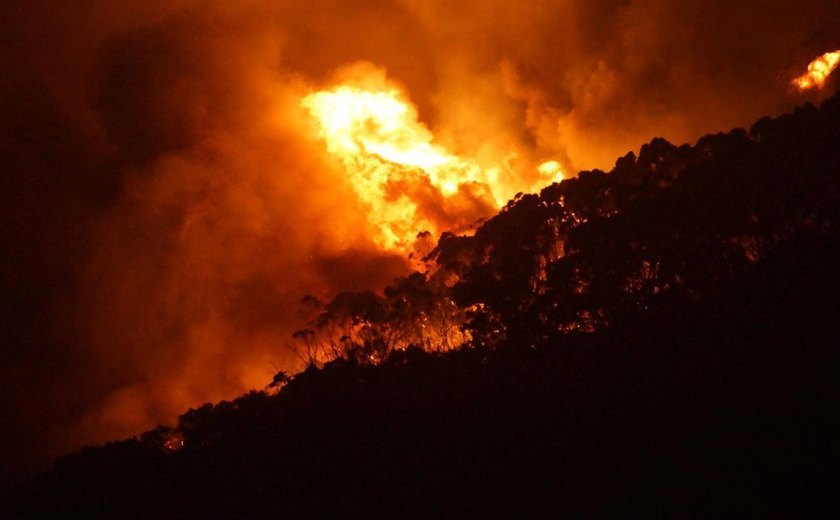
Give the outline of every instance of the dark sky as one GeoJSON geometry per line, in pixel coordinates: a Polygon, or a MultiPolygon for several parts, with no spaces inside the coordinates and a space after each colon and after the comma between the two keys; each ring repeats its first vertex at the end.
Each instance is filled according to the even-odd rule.
{"type": "Polygon", "coordinates": [[[133,434],[206,401],[227,398],[269,382],[274,366],[292,367],[297,360],[282,346],[297,323],[297,303],[307,292],[327,297],[339,290],[378,288],[408,268],[401,257],[375,249],[366,230],[368,216],[338,165],[327,156],[300,107],[301,96],[331,80],[337,69],[363,60],[384,69],[418,107],[421,120],[459,153],[477,156],[506,142],[534,157],[558,157],[569,170],[611,166],[614,158],[657,135],[682,143],[830,95],[836,84],[819,93],[795,94],[788,84],[818,54],[840,48],[840,4],[833,0],[764,1],[566,0],[535,2],[382,0],[268,1],[5,1],[0,7],[0,324],[1,464],[4,483],[79,445],[133,434]]]}

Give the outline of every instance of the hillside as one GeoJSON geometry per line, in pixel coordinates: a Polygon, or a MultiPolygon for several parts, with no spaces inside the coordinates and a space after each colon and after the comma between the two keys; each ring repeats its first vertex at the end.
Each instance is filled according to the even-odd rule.
{"type": "Polygon", "coordinates": [[[360,514],[423,516],[484,513],[500,516],[527,516],[545,509],[582,515],[647,510],[661,513],[812,514],[837,511],[838,441],[840,285],[840,96],[818,108],[808,105],[777,119],[763,118],[750,129],[703,137],[696,145],[676,147],[659,138],[617,161],[612,172],[594,171],[515,199],[468,238],[445,234],[425,259],[428,270],[397,281],[382,293],[346,293],[325,304],[310,300],[311,319],[296,336],[311,368],[290,378],[280,373],[268,389],[185,413],[174,428],[161,427],[137,438],[81,450],[12,494],[5,504],[20,516],[135,517],[262,517],[360,514]]]}

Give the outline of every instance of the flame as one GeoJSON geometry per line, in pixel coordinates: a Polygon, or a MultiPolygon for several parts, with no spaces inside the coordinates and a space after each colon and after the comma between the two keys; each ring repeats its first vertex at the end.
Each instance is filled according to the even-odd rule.
{"type": "Polygon", "coordinates": [[[547,177],[550,177],[557,180],[557,181],[562,180],[563,176],[562,168],[559,162],[555,160],[550,160],[545,162],[544,162],[537,167],[538,171],[547,177]]]}
{"type": "Polygon", "coordinates": [[[828,77],[840,64],[840,50],[832,52],[829,52],[822,55],[813,60],[808,66],[808,72],[805,74],[793,80],[793,84],[801,91],[813,89],[821,89],[824,85],[828,77]]]}
{"type": "MultiPolygon", "coordinates": [[[[358,197],[369,208],[368,219],[376,231],[372,239],[381,249],[405,253],[410,251],[420,231],[429,231],[435,236],[451,223],[424,215],[416,196],[421,193],[428,197],[429,187],[443,210],[436,213],[449,215],[453,221],[457,220],[459,197],[478,198],[488,207],[497,210],[515,193],[535,186],[503,180],[500,172],[511,170],[505,160],[498,165],[483,167],[474,159],[457,155],[435,142],[434,135],[418,118],[417,110],[400,89],[391,85],[377,87],[342,84],[333,88],[312,93],[303,98],[301,103],[319,125],[319,137],[325,140],[328,152],[341,160],[358,197]]],[[[562,169],[558,161],[549,161],[538,167],[539,184],[562,179],[562,169]]],[[[517,156],[516,152],[508,152],[505,157],[517,156]]]]}

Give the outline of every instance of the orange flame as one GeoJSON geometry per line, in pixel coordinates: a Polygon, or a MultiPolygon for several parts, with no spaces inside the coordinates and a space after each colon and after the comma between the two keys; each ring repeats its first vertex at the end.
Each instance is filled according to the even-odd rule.
{"type": "Polygon", "coordinates": [[[828,77],[840,64],[840,50],[832,52],[828,52],[818,57],[809,64],[807,73],[793,80],[793,84],[797,87],[799,91],[804,91],[812,89],[821,89],[824,85],[828,77]]]}
{"type": "MultiPolygon", "coordinates": [[[[417,110],[397,87],[390,85],[376,87],[342,84],[331,89],[315,92],[305,97],[301,103],[318,123],[320,137],[326,142],[327,150],[342,161],[357,196],[370,209],[368,219],[375,229],[373,242],[382,249],[399,252],[409,252],[419,232],[428,231],[435,235],[445,229],[446,222],[424,216],[411,190],[404,189],[406,184],[422,185],[433,192],[441,204],[457,206],[457,197],[465,192],[496,211],[515,193],[535,186],[516,186],[502,180],[501,171],[510,168],[505,164],[484,168],[474,159],[458,156],[435,142],[433,134],[418,118],[417,110]]],[[[539,166],[540,184],[561,180],[563,176],[561,165],[556,161],[548,161],[539,166]]]]}

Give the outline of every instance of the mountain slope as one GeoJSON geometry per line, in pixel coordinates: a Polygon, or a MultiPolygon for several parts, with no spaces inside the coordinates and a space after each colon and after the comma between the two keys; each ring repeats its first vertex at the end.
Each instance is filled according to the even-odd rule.
{"type": "MultiPolygon", "coordinates": [[[[280,391],[256,392],[232,401],[187,412],[176,429],[160,428],[140,437],[78,452],[7,499],[20,516],[189,516],[261,517],[360,514],[429,516],[439,514],[530,515],[548,508],[561,512],[626,514],[630,510],[666,513],[810,514],[837,511],[838,435],[840,289],[840,97],[817,108],[807,106],[779,119],[762,119],[752,129],[702,138],[696,146],[674,147],[660,138],[618,161],[613,172],[582,172],[578,178],[518,198],[470,237],[444,236],[430,257],[430,272],[396,282],[383,296],[343,297],[322,307],[317,320],[323,330],[349,319],[358,335],[346,338],[330,361],[288,379],[276,378],[280,391]],[[402,344],[385,336],[439,308],[441,301],[452,302],[448,314],[471,338],[462,348],[436,353],[422,333],[402,344]]],[[[322,329],[301,335],[308,342],[322,329]]]]}

